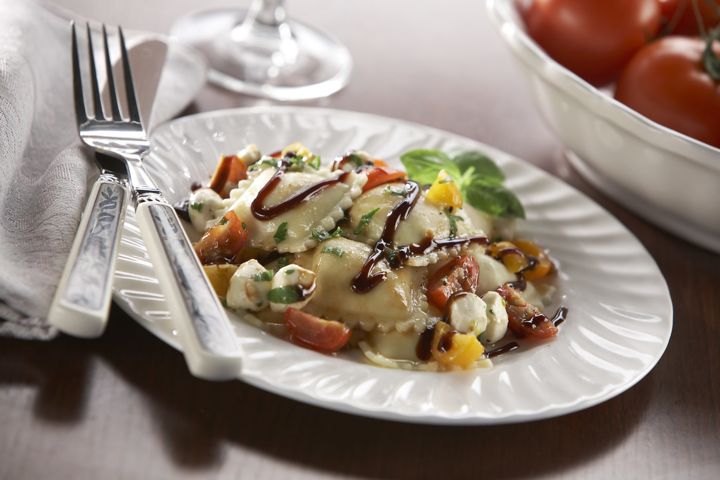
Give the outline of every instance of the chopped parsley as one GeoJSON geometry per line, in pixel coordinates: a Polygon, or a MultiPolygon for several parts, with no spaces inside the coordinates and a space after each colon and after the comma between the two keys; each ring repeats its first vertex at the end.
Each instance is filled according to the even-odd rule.
{"type": "Polygon", "coordinates": [[[254,281],[258,282],[271,281],[274,273],[273,270],[266,270],[266,271],[259,273],[255,274],[253,277],[254,281]]]}
{"type": "Polygon", "coordinates": [[[311,233],[312,238],[319,243],[323,242],[332,238],[337,238],[342,236],[343,230],[339,227],[331,232],[324,231],[320,230],[313,230],[311,233]]]}
{"type": "Polygon", "coordinates": [[[344,252],[341,248],[337,247],[327,247],[323,248],[322,253],[327,253],[333,255],[337,257],[342,257],[344,253],[344,252]]]}
{"type": "Polygon", "coordinates": [[[298,302],[302,299],[302,295],[298,286],[285,286],[271,289],[268,293],[268,300],[273,303],[284,304],[290,304],[298,302]]]}
{"type": "Polygon", "coordinates": [[[294,269],[289,269],[284,272],[286,276],[287,275],[291,275],[291,274],[295,273],[296,270],[294,269]]]}
{"type": "Polygon", "coordinates": [[[321,157],[318,155],[312,155],[307,161],[307,165],[311,167],[316,170],[320,170],[319,169],[321,165],[321,157]]]}
{"type": "Polygon", "coordinates": [[[360,220],[357,226],[353,231],[354,234],[357,235],[361,234],[366,228],[375,214],[379,211],[379,206],[361,216],[360,220]]]}
{"type": "Polygon", "coordinates": [[[287,238],[288,223],[287,222],[283,222],[277,229],[273,237],[278,245],[280,243],[283,241],[287,238]]]}
{"type": "Polygon", "coordinates": [[[228,223],[228,220],[226,216],[224,216],[218,221],[218,225],[224,225],[228,223]]]}
{"type": "Polygon", "coordinates": [[[458,221],[464,221],[463,217],[453,214],[451,210],[443,210],[448,219],[450,232],[449,231],[449,236],[452,238],[456,237],[458,229],[457,224],[458,221]]]}
{"type": "Polygon", "coordinates": [[[400,188],[390,187],[392,186],[387,186],[384,191],[389,194],[397,196],[406,197],[408,193],[407,189],[404,186],[400,188]]]}
{"type": "Polygon", "coordinates": [[[190,208],[199,212],[202,212],[203,208],[203,203],[199,202],[192,202],[194,203],[190,203],[190,208]]]}

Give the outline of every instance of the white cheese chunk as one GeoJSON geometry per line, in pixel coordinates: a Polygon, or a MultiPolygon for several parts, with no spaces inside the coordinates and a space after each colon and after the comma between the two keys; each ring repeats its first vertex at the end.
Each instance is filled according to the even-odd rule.
{"type": "Polygon", "coordinates": [[[482,334],[485,330],[488,322],[487,313],[487,307],[484,301],[476,295],[471,293],[467,293],[456,298],[451,301],[449,312],[450,322],[454,329],[462,333],[469,333],[475,336],[482,334]]]}
{"type": "Polygon", "coordinates": [[[304,307],[312,298],[315,294],[316,288],[316,274],[312,271],[294,264],[290,264],[277,271],[272,280],[272,288],[275,292],[270,295],[270,306],[273,311],[279,312],[283,312],[289,307],[300,309],[304,307]],[[295,302],[273,301],[273,298],[281,299],[291,298],[295,291],[302,298],[295,302]]]}
{"type": "Polygon", "coordinates": [[[223,208],[223,200],[215,191],[209,188],[199,188],[193,192],[190,196],[188,207],[188,211],[191,222],[195,230],[202,233],[207,229],[208,222],[212,221],[213,223],[216,217],[215,210],[223,208]]]}
{"type": "Polygon", "coordinates": [[[489,291],[482,298],[487,307],[487,326],[480,338],[483,343],[495,343],[504,337],[507,331],[508,321],[508,316],[505,305],[504,299],[495,291],[489,291]]]}
{"type": "Polygon", "coordinates": [[[268,306],[268,293],[271,288],[271,277],[269,271],[264,268],[257,260],[252,259],[241,264],[231,278],[226,298],[227,305],[231,308],[258,311],[268,306]]]}

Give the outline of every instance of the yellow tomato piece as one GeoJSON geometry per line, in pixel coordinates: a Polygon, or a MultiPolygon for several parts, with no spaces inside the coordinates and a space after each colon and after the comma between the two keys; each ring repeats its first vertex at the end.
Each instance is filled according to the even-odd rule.
{"type": "Polygon", "coordinates": [[[217,295],[221,298],[225,298],[230,284],[230,279],[238,268],[238,265],[228,264],[220,264],[218,265],[204,265],[203,268],[207,277],[214,289],[217,295]]]}
{"type": "Polygon", "coordinates": [[[538,280],[550,274],[553,269],[553,264],[544,250],[534,242],[526,239],[518,239],[513,242],[524,254],[534,257],[536,261],[535,266],[527,270],[524,275],[527,280],[538,280]]]}
{"type": "Polygon", "coordinates": [[[442,207],[462,208],[463,203],[462,195],[459,188],[450,175],[444,170],[440,170],[436,179],[428,190],[426,198],[428,202],[435,204],[442,207]]]}
{"type": "Polygon", "coordinates": [[[291,152],[295,153],[298,157],[305,157],[309,158],[313,155],[311,151],[305,146],[301,142],[296,142],[289,145],[282,150],[283,157],[286,153],[291,152]]]}
{"type": "Polygon", "coordinates": [[[476,361],[480,359],[484,352],[484,347],[474,335],[470,334],[462,334],[454,331],[450,325],[444,322],[438,322],[435,329],[431,351],[433,359],[445,366],[450,367],[455,367],[466,368],[472,365],[476,361]]]}
{"type": "Polygon", "coordinates": [[[491,244],[488,248],[490,255],[501,261],[508,270],[513,273],[516,273],[526,268],[528,264],[528,260],[522,249],[521,249],[513,243],[508,241],[502,241],[491,244]]]}

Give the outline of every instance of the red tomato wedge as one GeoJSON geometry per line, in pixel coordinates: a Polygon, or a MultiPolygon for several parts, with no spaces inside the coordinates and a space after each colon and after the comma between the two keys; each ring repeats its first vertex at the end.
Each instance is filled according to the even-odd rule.
{"type": "Polygon", "coordinates": [[[210,182],[209,187],[219,194],[223,198],[227,198],[231,190],[236,187],[239,181],[247,178],[247,167],[243,161],[238,157],[233,154],[228,156],[223,156],[218,164],[210,182]]]}
{"type": "Polygon", "coordinates": [[[514,288],[506,284],[496,289],[506,302],[506,308],[509,320],[508,326],[513,333],[520,337],[549,338],[557,335],[558,331],[557,327],[533,305],[526,302],[514,288]]]}
{"type": "Polygon", "coordinates": [[[246,226],[237,216],[234,211],[230,211],[215,225],[209,229],[195,245],[195,251],[202,264],[215,264],[232,263],[237,253],[245,246],[248,234],[246,226]]]}
{"type": "Polygon", "coordinates": [[[444,310],[449,298],[454,294],[460,292],[474,292],[477,287],[479,271],[478,263],[473,256],[464,255],[455,258],[441,267],[433,274],[428,283],[427,292],[427,297],[429,302],[439,309],[444,310]]]}
{"type": "Polygon", "coordinates": [[[301,346],[324,353],[331,353],[336,352],[345,346],[349,341],[351,334],[350,329],[340,322],[322,319],[294,308],[289,308],[285,311],[284,319],[290,333],[290,340],[297,345],[301,346]]]}
{"type": "MultiPolygon", "coordinates": [[[[367,182],[363,187],[363,191],[366,191],[380,185],[400,180],[406,180],[407,176],[405,172],[393,169],[390,167],[383,166],[383,167],[375,166],[370,168],[365,172],[368,178],[367,182]]],[[[377,160],[375,164],[380,163],[377,160]]]]}

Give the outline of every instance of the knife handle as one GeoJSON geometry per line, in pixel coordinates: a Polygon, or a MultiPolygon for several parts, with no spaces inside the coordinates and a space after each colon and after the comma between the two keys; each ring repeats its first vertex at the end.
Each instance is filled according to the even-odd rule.
{"type": "Polygon", "coordinates": [[[112,291],[112,277],[116,259],[122,224],[129,195],[125,183],[112,173],[105,171],[98,178],[92,188],[65,267],[48,314],[49,323],[64,332],[78,337],[95,338],[102,334],[106,326],[112,291]]]}
{"type": "Polygon", "coordinates": [[[164,199],[159,191],[146,190],[134,193],[136,200],[136,218],[163,291],[167,298],[173,324],[177,328],[188,367],[193,375],[210,380],[219,380],[237,378],[241,364],[241,351],[229,320],[195,253],[175,211],[164,199]]]}

